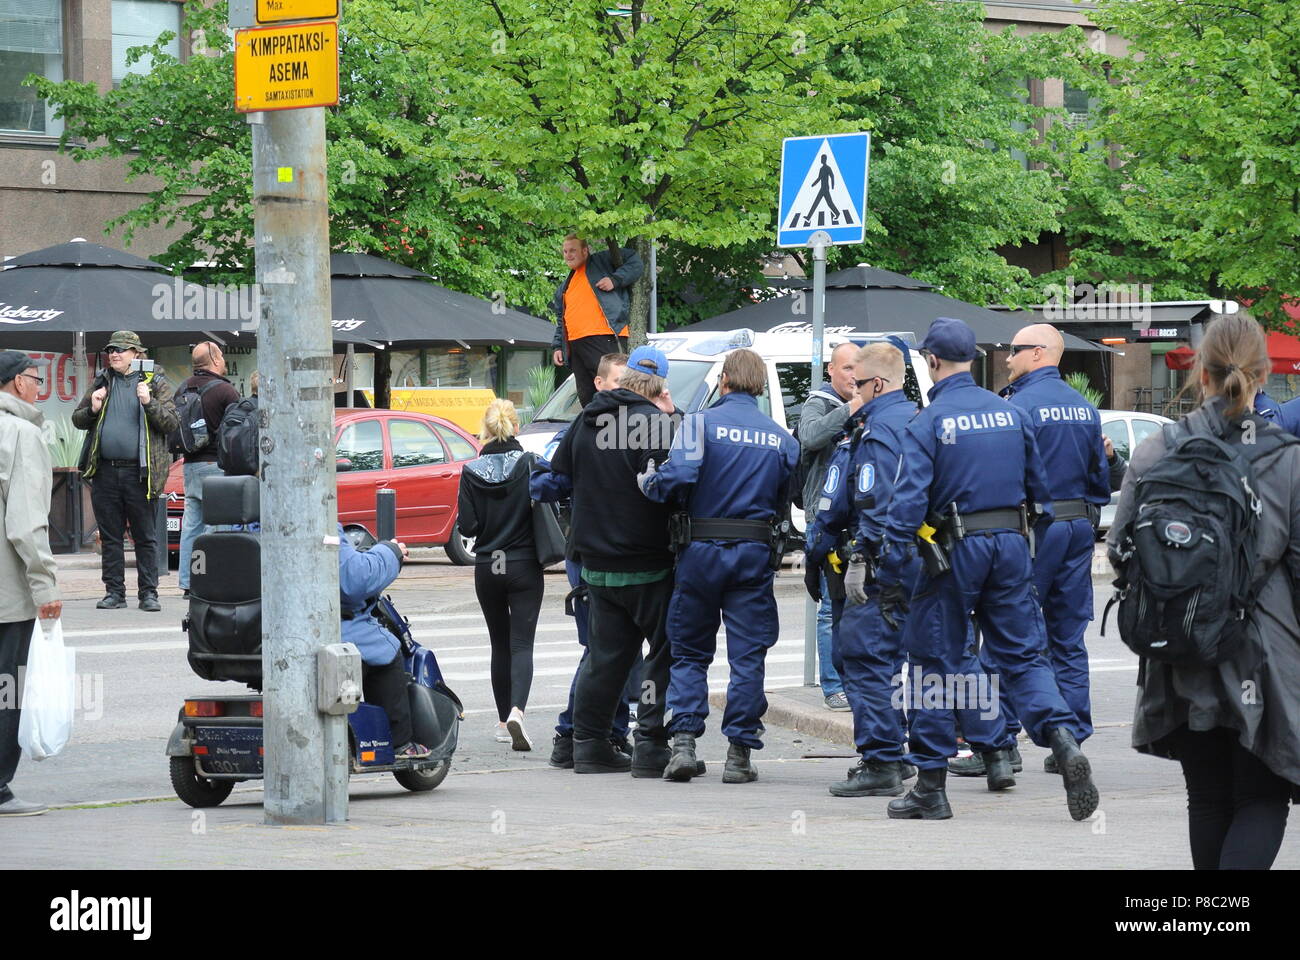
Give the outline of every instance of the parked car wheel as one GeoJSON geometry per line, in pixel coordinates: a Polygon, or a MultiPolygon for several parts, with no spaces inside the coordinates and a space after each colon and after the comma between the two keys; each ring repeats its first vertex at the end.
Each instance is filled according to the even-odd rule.
{"type": "Polygon", "coordinates": [[[459,526],[459,519],[453,527],[451,540],[445,545],[445,550],[452,563],[460,566],[471,565],[475,562],[474,547],[476,538],[466,537],[461,534],[459,526]]]}

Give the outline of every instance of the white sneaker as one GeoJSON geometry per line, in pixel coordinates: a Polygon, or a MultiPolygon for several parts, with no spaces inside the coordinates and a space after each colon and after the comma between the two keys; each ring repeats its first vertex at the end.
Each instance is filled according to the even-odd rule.
{"type": "Polygon", "coordinates": [[[512,749],[516,751],[532,751],[532,744],[523,726],[524,713],[517,707],[512,709],[506,724],[506,729],[509,733],[509,738],[512,742],[512,749]]]}
{"type": "Polygon", "coordinates": [[[499,724],[496,729],[495,734],[495,741],[498,743],[512,743],[513,739],[505,724],[499,724]]]}

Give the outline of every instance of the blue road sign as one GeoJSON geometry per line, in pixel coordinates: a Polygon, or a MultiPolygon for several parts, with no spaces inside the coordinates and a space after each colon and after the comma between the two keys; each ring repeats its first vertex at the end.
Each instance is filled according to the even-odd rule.
{"type": "Polygon", "coordinates": [[[822,231],[829,235],[831,244],[854,244],[863,242],[868,172],[870,134],[863,133],[788,138],[783,141],[778,224],[778,247],[804,247],[815,232],[822,231]]]}

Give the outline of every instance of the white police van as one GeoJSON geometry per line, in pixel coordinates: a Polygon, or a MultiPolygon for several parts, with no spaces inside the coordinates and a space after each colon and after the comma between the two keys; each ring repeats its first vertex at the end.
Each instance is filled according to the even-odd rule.
{"type": "MultiPolygon", "coordinates": [[[[721,370],[726,354],[736,348],[751,348],[765,360],[768,372],[768,389],[757,399],[760,409],[793,435],[810,388],[811,327],[795,332],[756,333],[748,329],[728,331],[672,332],[651,335],[648,340],[665,354],[669,361],[668,387],[675,405],[687,414],[703,410],[718,400],[721,370]],[[773,397],[781,398],[774,406],[773,397]]],[[[575,418],[581,409],[572,375],[539,407],[530,423],[517,436],[524,449],[543,456],[555,434],[575,418]]],[[[858,334],[829,333],[825,338],[822,369],[817,371],[816,384],[824,381],[824,366],[839,343],[851,342],[862,345],[895,336],[908,345],[923,399],[932,385],[925,361],[919,356],[912,332],[858,334]]],[[[795,509],[792,518],[795,529],[802,536],[805,521],[801,511],[795,509]]]]}

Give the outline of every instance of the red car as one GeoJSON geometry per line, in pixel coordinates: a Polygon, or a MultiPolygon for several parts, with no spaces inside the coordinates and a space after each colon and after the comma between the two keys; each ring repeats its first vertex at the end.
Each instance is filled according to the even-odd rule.
{"type": "MultiPolygon", "coordinates": [[[[398,538],[411,546],[443,546],[452,562],[461,565],[473,564],[472,540],[459,536],[455,523],[460,474],[464,463],[479,456],[480,442],[455,423],[425,414],[378,409],[339,409],[335,417],[335,445],[340,463],[337,477],[338,517],[341,524],[357,523],[375,531],[375,493],[383,487],[396,490],[398,538]]],[[[178,554],[184,505],[183,462],[178,460],[171,468],[166,489],[168,550],[178,554]]]]}

